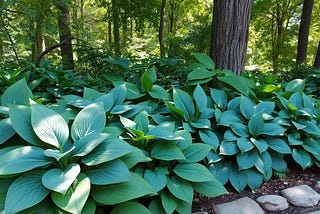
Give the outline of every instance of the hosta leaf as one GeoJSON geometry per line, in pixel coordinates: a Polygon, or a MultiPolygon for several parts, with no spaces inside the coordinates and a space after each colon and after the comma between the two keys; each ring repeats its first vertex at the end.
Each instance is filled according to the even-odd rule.
{"type": "Polygon", "coordinates": [[[265,140],[261,139],[258,140],[253,138],[250,138],[250,141],[254,144],[257,149],[258,149],[259,153],[261,153],[265,152],[268,148],[269,147],[267,142],[265,140]]]}
{"type": "Polygon", "coordinates": [[[130,100],[137,99],[141,97],[145,96],[145,94],[142,94],[139,88],[133,83],[126,82],[127,92],[127,96],[126,98],[130,100]]]}
{"type": "Polygon", "coordinates": [[[168,140],[180,140],[184,139],[182,137],[177,135],[173,133],[174,129],[174,123],[170,122],[165,122],[153,127],[152,127],[146,135],[151,135],[161,139],[168,140]]]}
{"type": "Polygon", "coordinates": [[[66,193],[68,189],[76,179],[80,172],[80,166],[77,164],[70,164],[63,172],[61,169],[55,168],[51,169],[45,173],[42,177],[42,182],[45,187],[51,190],[64,194],[66,193]]]}
{"type": "Polygon", "coordinates": [[[153,187],[156,192],[158,192],[164,188],[167,184],[167,176],[161,169],[157,168],[156,168],[153,170],[146,169],[144,173],[144,179],[153,187]]]}
{"type": "Polygon", "coordinates": [[[262,114],[260,113],[256,114],[254,114],[249,121],[248,125],[249,131],[253,136],[256,136],[262,133],[264,129],[264,122],[262,116],[262,114]]]}
{"type": "Polygon", "coordinates": [[[138,175],[134,173],[131,173],[131,179],[128,181],[123,182],[115,184],[108,185],[102,186],[98,186],[92,190],[92,196],[95,201],[102,204],[109,205],[121,203],[137,198],[147,195],[151,196],[156,194],[155,190],[150,186],[150,184],[138,175]]]}
{"type": "Polygon", "coordinates": [[[259,157],[258,152],[257,150],[253,150],[243,153],[239,153],[236,155],[236,159],[239,167],[239,170],[248,169],[255,165],[258,160],[259,157]]]}
{"type": "Polygon", "coordinates": [[[65,194],[63,194],[56,192],[52,192],[51,195],[53,202],[59,207],[68,212],[73,213],[81,213],[82,210],[87,200],[90,193],[90,182],[89,178],[85,175],[84,174],[80,173],[77,178],[72,185],[65,194]]]}
{"type": "Polygon", "coordinates": [[[261,173],[267,178],[272,175],[272,160],[270,154],[268,152],[265,152],[261,153],[255,165],[256,169],[261,173]]]}
{"type": "Polygon", "coordinates": [[[246,170],[239,170],[237,169],[233,166],[230,171],[230,182],[235,189],[239,192],[240,192],[245,188],[248,183],[247,181],[247,177],[246,170]]]}
{"type": "Polygon", "coordinates": [[[192,209],[192,204],[190,203],[184,202],[186,201],[179,200],[178,203],[178,205],[175,210],[179,213],[191,213],[192,209]]]}
{"type": "Polygon", "coordinates": [[[269,152],[271,156],[272,160],[272,168],[277,171],[279,172],[283,172],[287,171],[287,164],[285,160],[284,159],[282,154],[280,154],[273,152],[274,153],[270,152],[269,152]]]}
{"type": "Polygon", "coordinates": [[[241,116],[234,111],[232,110],[228,110],[223,112],[222,113],[218,121],[217,120],[218,124],[219,125],[228,126],[228,127],[232,124],[237,123],[241,123],[242,121],[241,116]]]}
{"type": "Polygon", "coordinates": [[[32,98],[32,93],[28,86],[26,81],[25,78],[23,78],[7,88],[4,92],[1,97],[1,106],[9,106],[9,104],[24,105],[29,105],[29,99],[32,98]]]}
{"type": "Polygon", "coordinates": [[[187,181],[176,176],[174,176],[169,179],[168,178],[168,182],[167,186],[172,195],[173,195],[181,200],[182,200],[191,204],[193,199],[193,188],[191,184],[187,181]]]}
{"type": "Polygon", "coordinates": [[[270,148],[280,153],[285,154],[291,154],[291,150],[287,143],[283,140],[276,138],[272,138],[274,139],[268,139],[268,143],[269,147],[270,148]]]}
{"type": "Polygon", "coordinates": [[[108,136],[108,134],[102,133],[98,133],[92,132],[94,133],[89,134],[78,140],[73,143],[75,144],[73,144],[75,148],[73,151],[74,156],[84,156],[88,154],[105,140],[108,136]]]}
{"type": "Polygon", "coordinates": [[[310,134],[315,135],[320,135],[320,130],[319,125],[317,125],[315,121],[305,121],[301,123],[306,126],[306,128],[305,126],[302,130],[310,134]]]}
{"type": "Polygon", "coordinates": [[[289,134],[288,135],[288,141],[289,145],[303,145],[304,143],[301,139],[300,133],[298,132],[294,132],[289,134]]]}
{"type": "Polygon", "coordinates": [[[171,112],[176,115],[183,118],[185,113],[184,112],[183,110],[176,107],[171,103],[167,101],[165,101],[166,105],[171,112]]]}
{"type": "Polygon", "coordinates": [[[211,123],[209,119],[200,119],[195,122],[192,122],[189,124],[195,128],[200,129],[210,129],[211,127],[211,123]]]}
{"type": "Polygon", "coordinates": [[[125,202],[118,205],[109,213],[112,214],[130,214],[134,213],[145,214],[152,214],[148,209],[141,204],[137,202],[125,202]]]}
{"type": "Polygon", "coordinates": [[[63,157],[64,157],[73,151],[75,147],[74,146],[72,147],[68,150],[64,152],[59,151],[61,150],[55,149],[46,149],[44,152],[45,156],[54,158],[58,161],[63,157]]]}
{"type": "Polygon", "coordinates": [[[292,151],[292,156],[296,163],[297,162],[304,170],[312,165],[312,159],[310,154],[306,151],[302,149],[298,149],[294,148],[292,151]]]}
{"type": "Polygon", "coordinates": [[[199,108],[200,113],[201,112],[204,112],[207,108],[207,97],[204,91],[200,85],[197,85],[193,93],[193,96],[196,103],[199,108]]]}
{"type": "Polygon", "coordinates": [[[211,97],[216,105],[220,108],[220,109],[225,110],[225,109],[227,105],[227,96],[224,91],[212,88],[210,88],[210,91],[211,97]]]}
{"type": "Polygon", "coordinates": [[[129,169],[136,165],[137,163],[144,162],[151,162],[149,161],[153,160],[144,154],[143,150],[137,149],[139,148],[134,148],[133,151],[130,152],[126,154],[120,158],[126,165],[129,169]]]}
{"type": "Polygon", "coordinates": [[[215,178],[214,180],[205,182],[202,182],[192,183],[192,185],[195,191],[207,197],[215,197],[228,193],[224,186],[217,180],[215,178]]]}
{"type": "Polygon", "coordinates": [[[6,118],[8,119],[4,119],[0,120],[0,145],[2,144],[12,137],[16,132],[11,123],[10,119],[6,118]]]}
{"type": "Polygon", "coordinates": [[[304,124],[298,123],[294,121],[291,121],[294,126],[297,130],[300,130],[306,128],[306,125],[304,124]]]}
{"type": "Polygon", "coordinates": [[[101,96],[96,99],[95,100],[96,103],[102,102],[103,103],[104,111],[106,112],[110,111],[113,106],[114,102],[114,99],[113,94],[109,94],[111,93],[107,94],[101,96]]]}
{"type": "Polygon", "coordinates": [[[170,100],[171,98],[169,92],[165,90],[165,89],[160,86],[156,85],[153,85],[151,89],[151,90],[148,91],[148,92],[152,98],[166,100],[170,100]]]}
{"type": "Polygon", "coordinates": [[[304,149],[312,154],[318,159],[320,158],[320,145],[318,141],[314,139],[310,138],[304,140],[304,144],[302,146],[304,149]]]}
{"type": "Polygon", "coordinates": [[[195,85],[205,83],[211,80],[212,78],[215,74],[214,72],[210,71],[203,67],[199,67],[194,69],[189,73],[188,72],[187,80],[191,85],[195,85]]]}
{"type": "Polygon", "coordinates": [[[286,85],[285,89],[286,91],[297,92],[302,92],[304,90],[305,84],[305,80],[300,79],[296,79],[291,81],[286,85]]]}
{"type": "Polygon", "coordinates": [[[263,181],[263,175],[256,171],[257,170],[251,169],[247,169],[249,170],[246,170],[248,185],[252,190],[256,190],[259,186],[260,187],[263,181]]]}
{"type": "Polygon", "coordinates": [[[0,168],[0,175],[7,175],[19,173],[28,171],[33,169],[39,167],[47,165],[51,163],[50,159],[45,156],[44,154],[44,150],[38,147],[32,146],[20,146],[22,147],[15,146],[11,146],[0,150],[1,163],[0,168]]]}
{"type": "Polygon", "coordinates": [[[239,151],[238,147],[236,142],[232,141],[222,141],[220,147],[220,154],[223,155],[233,155],[238,153],[239,151]]]}
{"type": "Polygon", "coordinates": [[[179,130],[175,132],[175,134],[182,137],[183,139],[176,141],[176,145],[182,150],[184,150],[188,148],[192,143],[192,136],[190,132],[186,130],[179,130]]]}
{"type": "Polygon", "coordinates": [[[223,70],[224,76],[219,76],[218,79],[223,82],[229,87],[232,89],[237,91],[244,95],[249,96],[250,94],[254,94],[253,88],[255,87],[255,82],[252,80],[241,76],[237,76],[234,72],[226,70],[223,70]]]}
{"type": "Polygon", "coordinates": [[[66,96],[62,96],[62,97],[67,103],[71,105],[79,108],[83,108],[93,103],[93,101],[89,100],[86,99],[76,95],[64,95],[66,96]]]}
{"type": "Polygon", "coordinates": [[[117,86],[111,90],[110,89],[109,94],[112,94],[114,99],[113,102],[114,100],[114,106],[123,104],[123,103],[125,100],[127,96],[127,88],[125,83],[122,84],[118,86],[117,86]]]}
{"type": "Polygon", "coordinates": [[[73,140],[76,141],[86,136],[87,135],[94,133],[98,133],[102,132],[105,127],[106,119],[104,109],[101,103],[93,103],[80,111],[75,118],[71,128],[71,135],[73,140]]]}
{"type": "Polygon", "coordinates": [[[90,153],[82,159],[82,162],[89,166],[100,164],[109,161],[113,160],[122,156],[129,153],[129,152],[133,151],[134,147],[133,147],[126,142],[120,139],[116,138],[117,139],[113,139],[107,140],[98,146],[90,153]]]}
{"type": "Polygon", "coordinates": [[[151,150],[151,157],[161,160],[171,161],[172,160],[186,160],[184,155],[180,148],[176,146],[176,144],[172,142],[162,141],[163,142],[158,142],[151,150]]]}
{"type": "Polygon", "coordinates": [[[105,185],[118,183],[130,180],[130,173],[126,165],[120,160],[114,160],[106,163],[101,164],[93,166],[89,168],[85,172],[85,173],[90,180],[91,184],[100,185],[105,185]]]}
{"type": "Polygon", "coordinates": [[[35,205],[20,212],[20,213],[23,212],[23,214],[36,214],[34,213],[41,214],[56,214],[56,209],[55,205],[51,202],[50,204],[50,202],[46,200],[42,200],[41,202],[35,205]]]}
{"type": "Polygon", "coordinates": [[[230,125],[230,126],[233,132],[239,136],[240,137],[248,137],[249,135],[248,126],[245,125],[241,123],[233,123],[231,124],[230,125]]]}
{"type": "Polygon", "coordinates": [[[282,127],[282,126],[277,123],[265,123],[264,126],[262,134],[268,135],[271,136],[278,136],[283,134],[286,130],[286,129],[282,127]]]}
{"type": "Polygon", "coordinates": [[[30,207],[35,205],[43,200],[48,195],[50,191],[43,186],[41,182],[41,177],[45,171],[43,170],[36,170],[24,174],[16,179],[10,186],[7,193],[5,204],[5,213],[16,213],[30,207]]]}
{"type": "Polygon", "coordinates": [[[212,148],[210,145],[201,143],[194,143],[191,145],[185,150],[183,152],[186,159],[186,162],[198,162],[203,160],[204,159],[205,159],[209,152],[212,148]]]}
{"type": "Polygon", "coordinates": [[[255,110],[256,113],[261,113],[272,114],[273,111],[275,107],[275,103],[270,101],[264,101],[260,102],[260,103],[256,105],[255,110]]]}
{"type": "Polygon", "coordinates": [[[213,132],[209,130],[199,130],[199,135],[202,141],[207,144],[212,146],[215,150],[218,148],[219,144],[219,140],[216,134],[213,132]]]}
{"type": "Polygon", "coordinates": [[[197,60],[199,62],[203,65],[208,69],[214,70],[215,66],[215,65],[212,59],[207,55],[203,53],[199,53],[193,52],[192,54],[197,60]]]}
{"type": "Polygon", "coordinates": [[[207,168],[200,164],[196,163],[181,163],[177,165],[176,165],[173,170],[178,176],[186,180],[194,182],[203,182],[212,180],[214,178],[207,168]]]}
{"type": "Polygon", "coordinates": [[[36,104],[31,104],[31,121],[33,129],[38,137],[43,141],[58,148],[62,148],[66,142],[69,136],[69,129],[67,124],[63,117],[54,111],[42,105],[36,104]]]}
{"type": "Polygon", "coordinates": [[[173,100],[176,108],[183,110],[184,114],[184,118],[188,120],[195,114],[195,110],[193,100],[191,96],[186,92],[180,89],[174,88],[173,91],[173,100]]]}
{"type": "Polygon", "coordinates": [[[242,153],[249,151],[253,148],[254,148],[254,146],[251,141],[247,138],[246,137],[242,137],[237,140],[237,145],[241,152],[242,153]]]}
{"type": "Polygon", "coordinates": [[[83,94],[83,98],[88,99],[86,100],[91,100],[91,101],[95,100],[101,96],[103,95],[103,94],[96,90],[91,88],[84,87],[83,94]]]}
{"type": "Polygon", "coordinates": [[[143,74],[141,78],[141,83],[143,91],[150,91],[152,87],[154,82],[155,82],[157,78],[156,73],[156,71],[154,67],[151,68],[145,72],[143,74]]]}
{"type": "Polygon", "coordinates": [[[167,214],[168,213],[173,213],[176,208],[177,208],[178,204],[179,203],[177,198],[176,198],[171,194],[168,192],[164,191],[162,192],[161,193],[161,202],[163,207],[167,214]]]}
{"type": "Polygon", "coordinates": [[[254,104],[253,102],[249,97],[245,96],[241,96],[240,99],[240,110],[242,114],[246,119],[250,119],[254,113],[254,104]]]}

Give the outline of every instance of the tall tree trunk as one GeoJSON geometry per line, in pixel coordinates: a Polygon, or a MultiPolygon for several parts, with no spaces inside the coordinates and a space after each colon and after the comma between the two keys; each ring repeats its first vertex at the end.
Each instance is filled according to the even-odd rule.
{"type": "Polygon", "coordinates": [[[31,29],[35,29],[35,32],[33,32],[34,36],[33,35],[32,53],[32,62],[35,62],[38,56],[46,49],[45,44],[45,39],[42,30],[42,21],[43,21],[41,17],[37,17],[39,18],[36,18],[35,23],[33,23],[34,28],[31,29]]]}
{"type": "Polygon", "coordinates": [[[66,5],[65,6],[62,2],[56,4],[56,8],[57,7],[59,11],[58,18],[58,22],[59,34],[60,42],[68,40],[60,47],[62,60],[62,65],[63,69],[67,70],[71,69],[72,71],[74,68],[73,53],[72,44],[71,42],[72,38],[70,24],[70,19],[69,10],[66,5]]]}
{"type": "Polygon", "coordinates": [[[158,36],[160,49],[160,55],[161,57],[165,57],[165,49],[163,36],[164,30],[165,18],[165,14],[166,0],[162,0],[161,7],[160,20],[158,36]]]}
{"type": "Polygon", "coordinates": [[[211,40],[213,49],[211,52],[211,56],[215,63],[217,68],[224,69],[229,69],[240,75],[244,69],[246,60],[246,55],[248,39],[248,35],[250,19],[251,14],[252,0],[214,0],[213,29],[212,36],[212,40],[211,40]]]}
{"type": "Polygon", "coordinates": [[[320,69],[320,42],[319,42],[316,55],[314,62],[314,68],[320,69]]]}
{"type": "MultiPolygon", "coordinates": [[[[4,48],[3,50],[4,46],[3,39],[3,34],[1,30],[0,35],[0,59],[3,57],[4,53],[4,48]]],[[[0,0],[0,8],[4,7],[3,6],[4,0],[0,0]]],[[[0,20],[2,20],[2,11],[0,11],[0,20]]]]}
{"type": "Polygon", "coordinates": [[[300,25],[298,39],[298,47],[297,52],[296,63],[302,63],[306,61],[307,59],[307,53],[308,41],[309,31],[311,19],[312,12],[314,0],[304,0],[303,8],[300,25]]]}
{"type": "Polygon", "coordinates": [[[120,37],[120,33],[119,28],[120,28],[119,17],[120,13],[119,9],[119,5],[117,4],[118,0],[112,0],[112,10],[113,28],[114,40],[115,56],[118,57],[121,55],[120,37]]]}

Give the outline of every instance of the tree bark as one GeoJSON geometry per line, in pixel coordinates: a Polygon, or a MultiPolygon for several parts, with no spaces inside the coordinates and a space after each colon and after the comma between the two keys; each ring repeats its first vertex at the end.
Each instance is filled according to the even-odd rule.
{"type": "Polygon", "coordinates": [[[320,42],[319,42],[316,55],[314,62],[314,68],[320,69],[320,42]]]}
{"type": "Polygon", "coordinates": [[[237,74],[240,75],[244,69],[246,60],[246,55],[248,39],[248,35],[251,12],[251,9],[253,1],[251,0],[214,0],[213,29],[211,43],[212,50],[211,52],[211,56],[215,63],[217,68],[222,69],[227,69],[231,70],[237,74]]]}
{"type": "Polygon", "coordinates": [[[58,18],[58,23],[59,33],[60,43],[64,42],[62,41],[69,40],[66,42],[65,41],[61,47],[60,46],[62,61],[62,65],[63,69],[68,70],[74,70],[73,51],[72,46],[71,39],[68,40],[69,39],[67,38],[72,38],[70,26],[70,19],[69,10],[66,5],[62,4],[63,3],[59,3],[55,5],[57,7],[59,11],[58,18]]]}
{"type": "Polygon", "coordinates": [[[160,20],[158,36],[160,49],[160,55],[161,57],[165,57],[165,49],[163,35],[164,31],[165,17],[164,18],[165,14],[166,0],[162,0],[161,7],[160,20]]]}
{"type": "Polygon", "coordinates": [[[300,25],[298,39],[298,47],[297,52],[296,63],[299,64],[305,62],[307,59],[307,53],[308,41],[309,31],[311,19],[312,12],[314,0],[304,0],[303,8],[300,25]]]}
{"type": "Polygon", "coordinates": [[[119,9],[119,5],[117,4],[118,0],[112,0],[112,11],[113,27],[114,43],[114,47],[115,55],[116,57],[120,57],[121,53],[120,38],[120,32],[119,27],[120,29],[119,17],[120,13],[119,9]]]}

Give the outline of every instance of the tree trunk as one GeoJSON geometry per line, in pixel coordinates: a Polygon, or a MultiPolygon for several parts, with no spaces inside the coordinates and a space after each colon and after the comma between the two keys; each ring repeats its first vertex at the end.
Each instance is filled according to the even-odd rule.
{"type": "Polygon", "coordinates": [[[298,39],[298,45],[296,63],[299,64],[305,62],[307,59],[307,53],[308,41],[309,31],[311,19],[312,12],[314,0],[304,0],[303,8],[300,25],[298,39]]]}
{"type": "Polygon", "coordinates": [[[120,38],[120,34],[119,27],[120,29],[119,17],[120,13],[119,9],[119,5],[117,4],[118,0],[112,0],[112,13],[113,25],[114,43],[115,56],[118,57],[120,57],[121,53],[120,38]]]}
{"type": "Polygon", "coordinates": [[[316,55],[314,62],[314,68],[320,69],[320,42],[319,42],[316,55]]]}
{"type": "Polygon", "coordinates": [[[58,22],[59,34],[60,42],[68,40],[67,42],[63,43],[64,44],[60,47],[62,60],[62,65],[63,69],[67,70],[71,69],[72,71],[74,68],[73,53],[71,39],[72,39],[70,25],[70,19],[69,10],[66,5],[62,4],[63,3],[61,3],[55,4],[59,11],[58,18],[58,22]]]}
{"type": "MultiPolygon", "coordinates": [[[[3,34],[1,29],[0,36],[0,58],[1,60],[4,54],[4,48],[3,50],[4,46],[3,39],[3,34]]],[[[0,0],[0,8],[4,7],[3,6],[4,0],[0,0]]],[[[0,20],[2,20],[2,11],[0,11],[0,20]]]]}
{"type": "Polygon", "coordinates": [[[213,49],[211,52],[211,56],[215,63],[217,68],[224,69],[228,69],[234,71],[239,76],[244,69],[246,60],[246,55],[248,39],[248,35],[250,19],[251,14],[252,0],[214,0],[213,28],[212,37],[212,41],[211,39],[213,49]]]}
{"type": "Polygon", "coordinates": [[[165,14],[166,0],[162,0],[161,7],[160,20],[158,36],[160,49],[160,55],[161,57],[165,57],[165,48],[163,38],[164,29],[165,19],[165,14]]]}

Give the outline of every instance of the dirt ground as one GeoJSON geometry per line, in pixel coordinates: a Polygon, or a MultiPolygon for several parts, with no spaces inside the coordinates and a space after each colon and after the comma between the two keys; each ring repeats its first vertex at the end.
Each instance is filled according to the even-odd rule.
{"type": "MultiPolygon", "coordinates": [[[[239,198],[247,196],[255,200],[258,196],[270,194],[280,195],[280,191],[290,187],[304,184],[308,185],[320,193],[320,189],[315,188],[315,184],[320,180],[320,169],[313,167],[304,171],[298,166],[292,165],[284,178],[280,178],[274,177],[268,182],[263,184],[260,188],[255,191],[248,189],[240,193],[238,193],[230,187],[226,186],[230,194],[228,194],[213,198],[209,198],[200,196],[196,196],[194,200],[193,207],[193,212],[205,211],[211,214],[213,213],[213,207],[219,204],[224,203],[235,200],[239,198]]],[[[265,213],[278,214],[286,214],[288,213],[293,214],[308,213],[313,211],[320,210],[320,205],[310,208],[302,208],[291,205],[289,205],[289,208],[283,211],[279,212],[267,212],[265,213]]]]}

